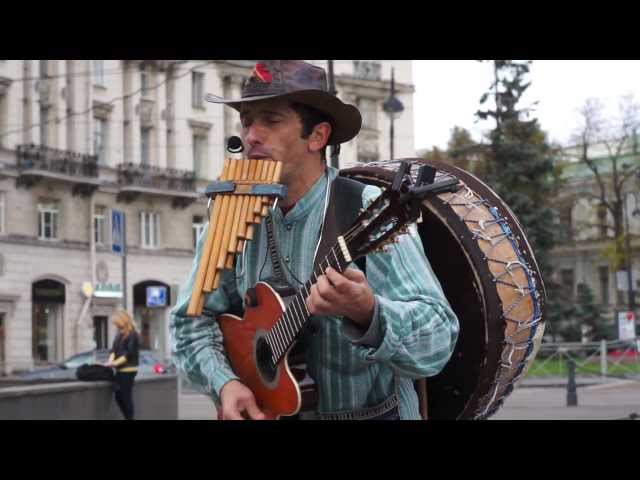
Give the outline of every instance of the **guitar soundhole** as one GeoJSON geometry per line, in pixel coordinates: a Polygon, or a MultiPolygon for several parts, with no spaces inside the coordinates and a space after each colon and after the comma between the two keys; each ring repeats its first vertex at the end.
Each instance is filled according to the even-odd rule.
{"type": "Polygon", "coordinates": [[[261,375],[266,382],[271,382],[275,379],[277,372],[277,368],[273,365],[272,358],[272,351],[264,337],[257,340],[256,347],[256,355],[257,365],[261,375]]]}

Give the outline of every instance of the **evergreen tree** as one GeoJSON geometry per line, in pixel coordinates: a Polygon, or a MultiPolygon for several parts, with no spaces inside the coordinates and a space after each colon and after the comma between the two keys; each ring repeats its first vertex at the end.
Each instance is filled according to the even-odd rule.
{"type": "Polygon", "coordinates": [[[589,341],[596,341],[609,339],[612,333],[603,316],[603,308],[600,304],[596,302],[593,292],[587,284],[579,283],[577,286],[576,322],[581,326],[586,327],[586,336],[589,341]]]}
{"type": "Polygon", "coordinates": [[[495,101],[494,107],[478,111],[477,115],[480,120],[494,119],[495,127],[487,134],[488,146],[484,150],[486,173],[484,180],[500,196],[516,215],[531,246],[542,273],[548,295],[546,312],[548,321],[557,321],[569,312],[559,303],[568,300],[557,297],[558,288],[552,281],[552,267],[549,254],[554,244],[557,229],[551,204],[557,176],[553,163],[553,149],[550,145],[536,118],[529,118],[533,109],[519,106],[519,101],[531,83],[525,81],[531,62],[518,62],[510,60],[493,60],[495,77],[489,91],[482,96],[480,103],[485,104],[491,96],[495,101]]]}

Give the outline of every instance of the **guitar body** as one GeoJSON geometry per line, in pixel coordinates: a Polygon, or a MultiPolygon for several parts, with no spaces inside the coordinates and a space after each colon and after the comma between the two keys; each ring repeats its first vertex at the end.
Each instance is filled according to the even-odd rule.
{"type": "Polygon", "coordinates": [[[255,306],[246,306],[243,320],[235,315],[224,314],[217,318],[224,337],[224,347],[234,372],[253,393],[259,407],[269,419],[276,419],[282,416],[296,415],[301,405],[301,394],[300,389],[288,365],[288,351],[273,369],[270,359],[271,352],[263,337],[274,325],[285,311],[285,307],[279,295],[265,282],[258,282],[255,287],[257,301],[255,306]]]}

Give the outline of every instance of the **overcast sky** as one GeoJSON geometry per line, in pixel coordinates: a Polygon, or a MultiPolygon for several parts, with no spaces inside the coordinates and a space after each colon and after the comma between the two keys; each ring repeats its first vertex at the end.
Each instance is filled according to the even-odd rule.
{"type": "MultiPolygon", "coordinates": [[[[640,101],[640,60],[621,61],[603,60],[534,60],[528,77],[532,83],[521,102],[523,106],[539,100],[535,114],[543,128],[549,135],[549,139],[566,145],[578,122],[577,110],[588,97],[600,98],[605,104],[607,115],[613,116],[617,115],[619,98],[626,94],[633,94],[636,101],[640,101]]],[[[412,62],[415,88],[414,101],[415,145],[417,150],[437,146],[444,150],[450,137],[450,130],[456,125],[466,128],[475,140],[479,140],[483,132],[492,128],[495,124],[490,120],[475,122],[475,112],[480,108],[479,99],[491,84],[493,72],[491,63],[471,60],[422,60],[412,62]]]]}

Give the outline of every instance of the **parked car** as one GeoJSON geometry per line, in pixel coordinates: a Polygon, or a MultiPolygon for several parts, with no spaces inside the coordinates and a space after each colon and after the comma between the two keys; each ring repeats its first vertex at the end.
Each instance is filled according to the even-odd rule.
{"type": "MultiPolygon", "coordinates": [[[[60,364],[50,367],[40,368],[14,375],[15,377],[25,380],[76,380],[75,371],[81,364],[107,363],[110,350],[104,349],[81,352],[72,356],[60,364]]],[[[140,350],[139,355],[139,360],[138,373],[143,375],[154,374],[163,374],[171,372],[173,367],[160,360],[160,358],[155,352],[148,350],[140,350]]]]}

